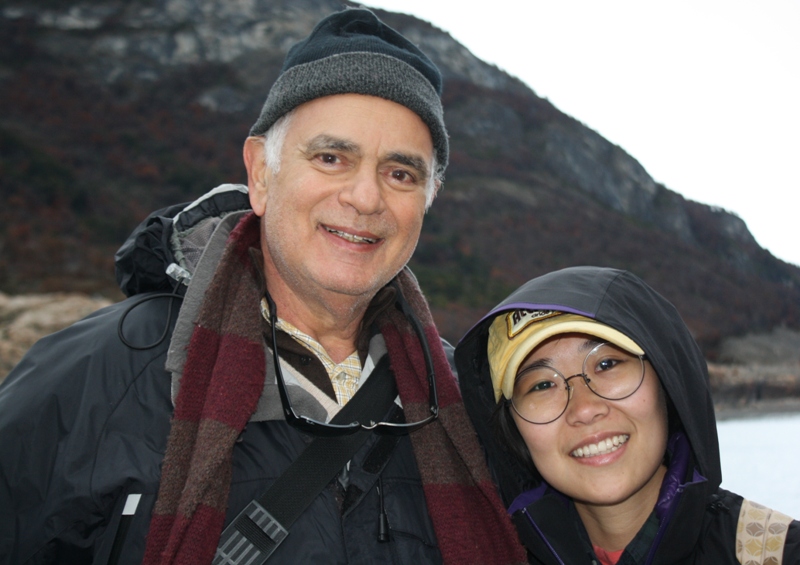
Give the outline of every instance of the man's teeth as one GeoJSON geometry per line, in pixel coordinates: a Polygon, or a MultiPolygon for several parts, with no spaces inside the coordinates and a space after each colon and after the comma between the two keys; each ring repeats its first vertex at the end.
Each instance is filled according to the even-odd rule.
{"type": "Polygon", "coordinates": [[[367,243],[374,244],[377,240],[375,239],[363,237],[336,230],[329,228],[325,228],[328,232],[336,235],[348,241],[356,243],[367,243]]]}
{"type": "Polygon", "coordinates": [[[591,444],[578,448],[570,454],[574,457],[590,457],[602,454],[610,453],[616,450],[629,439],[629,435],[619,435],[599,442],[595,444],[591,444]]]}

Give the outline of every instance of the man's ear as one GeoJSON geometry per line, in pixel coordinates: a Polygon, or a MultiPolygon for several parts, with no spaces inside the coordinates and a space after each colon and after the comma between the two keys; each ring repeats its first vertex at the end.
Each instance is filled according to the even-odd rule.
{"type": "Polygon", "coordinates": [[[266,208],[267,184],[269,172],[265,162],[264,138],[251,136],[246,139],[243,148],[243,156],[248,178],[248,187],[250,203],[253,210],[257,216],[262,216],[266,208]]]}

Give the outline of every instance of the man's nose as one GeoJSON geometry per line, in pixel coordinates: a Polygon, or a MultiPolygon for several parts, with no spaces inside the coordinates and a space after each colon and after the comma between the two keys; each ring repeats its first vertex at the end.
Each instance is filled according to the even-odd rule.
{"type": "Polygon", "coordinates": [[[376,214],[382,212],[384,208],[384,203],[382,189],[378,175],[376,172],[364,169],[356,172],[346,183],[340,192],[339,199],[342,204],[352,206],[359,214],[364,215],[376,214]]]}
{"type": "Polygon", "coordinates": [[[608,401],[594,393],[590,388],[587,382],[588,378],[581,372],[570,377],[566,380],[571,387],[569,401],[565,416],[570,424],[588,424],[607,414],[609,410],[608,401]]]}

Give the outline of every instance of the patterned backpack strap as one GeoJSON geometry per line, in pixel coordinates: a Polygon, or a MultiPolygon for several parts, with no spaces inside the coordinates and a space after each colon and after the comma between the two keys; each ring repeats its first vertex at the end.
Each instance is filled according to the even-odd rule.
{"type": "Polygon", "coordinates": [[[782,563],[783,551],[788,529],[793,518],[748,500],[744,499],[740,510],[736,538],[736,557],[741,565],[778,565],[782,563]]]}

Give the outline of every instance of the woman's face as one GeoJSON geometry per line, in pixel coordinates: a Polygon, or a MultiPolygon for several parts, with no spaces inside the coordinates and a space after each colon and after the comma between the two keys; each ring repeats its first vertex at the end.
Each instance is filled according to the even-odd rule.
{"type": "MultiPolygon", "coordinates": [[[[645,375],[641,386],[634,394],[621,400],[606,400],[593,393],[580,378],[570,380],[573,390],[567,409],[561,417],[548,424],[533,424],[524,420],[512,409],[514,420],[531,454],[535,466],[550,485],[573,499],[578,506],[609,506],[632,503],[654,506],[665,471],[663,464],[668,432],[666,403],[656,373],[649,363],[645,361],[645,375]]],[[[558,370],[566,377],[580,373],[587,354],[597,342],[594,338],[580,334],[563,334],[547,340],[534,349],[519,368],[518,373],[534,363],[544,363],[558,370]]]]}

